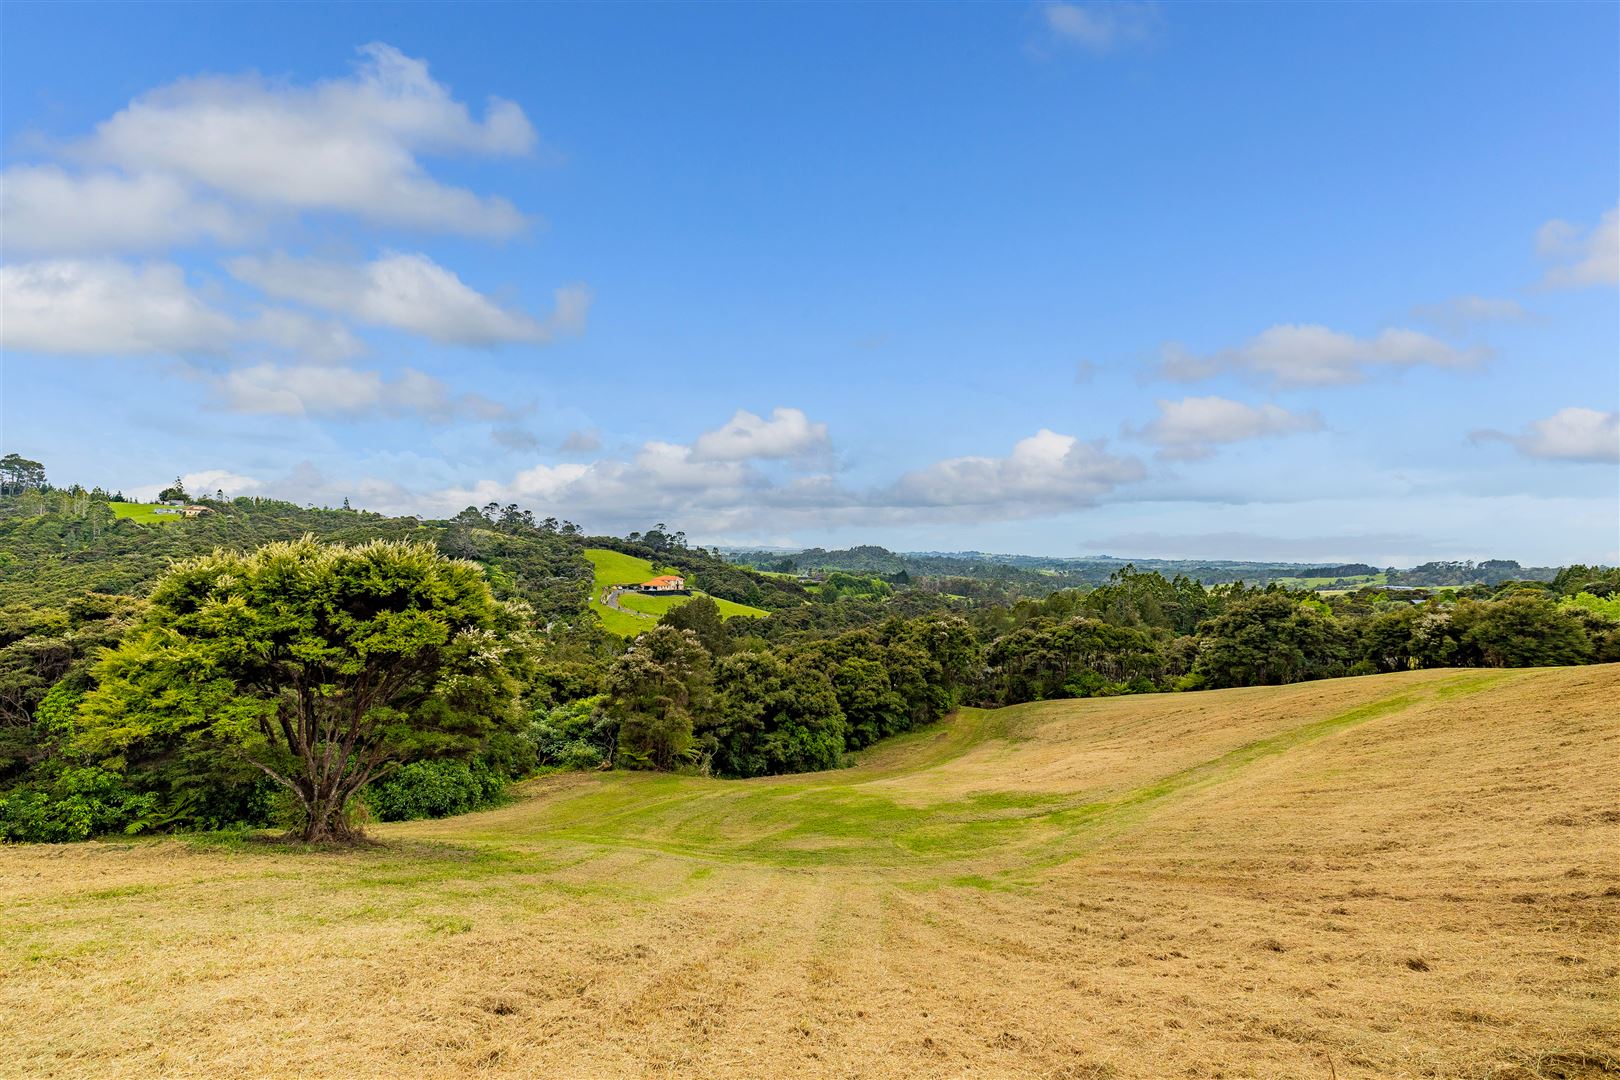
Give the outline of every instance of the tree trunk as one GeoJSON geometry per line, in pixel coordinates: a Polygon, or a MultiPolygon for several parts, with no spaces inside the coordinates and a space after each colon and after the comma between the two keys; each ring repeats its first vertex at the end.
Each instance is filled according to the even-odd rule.
{"type": "Polygon", "coordinates": [[[304,843],[345,843],[360,839],[364,833],[349,821],[345,812],[352,793],[340,784],[331,784],[326,790],[314,792],[305,802],[305,822],[299,836],[304,843]]]}

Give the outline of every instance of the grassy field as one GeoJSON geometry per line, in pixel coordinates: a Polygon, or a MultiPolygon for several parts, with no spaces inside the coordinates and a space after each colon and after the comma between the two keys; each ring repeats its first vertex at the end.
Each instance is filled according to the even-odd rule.
{"type": "MultiPolygon", "coordinates": [[[[664,597],[621,593],[617,602],[628,612],[611,608],[603,602],[604,593],[612,586],[638,583],[662,574],[680,572],[668,567],[656,568],[648,561],[607,549],[586,549],[584,553],[593,565],[594,573],[590,606],[610,632],[627,637],[641,633],[653,626],[664,613],[688,601],[690,597],[668,596],[664,597]]],[[[723,619],[738,617],[761,617],[768,614],[765,610],[714,597],[723,619]]]]}
{"type": "Polygon", "coordinates": [[[1347,587],[1339,591],[1350,591],[1369,586],[1378,586],[1387,584],[1387,574],[1381,572],[1373,575],[1345,575],[1337,577],[1278,577],[1270,579],[1276,584],[1292,588],[1309,589],[1318,589],[1339,582],[1345,582],[1347,587]]]}
{"type": "Polygon", "coordinates": [[[157,514],[155,511],[160,504],[145,504],[113,501],[108,504],[116,517],[130,519],[142,524],[157,524],[172,523],[184,519],[178,514],[157,514]]]}
{"type": "Polygon", "coordinates": [[[532,780],[508,807],[457,819],[374,827],[382,846],[329,854],[185,838],[0,849],[0,1016],[5,1017],[0,1073],[41,1077],[244,1076],[1311,1078],[1451,1077],[1502,1080],[1613,1075],[1619,1046],[1620,798],[1620,665],[1512,672],[1432,671],[1267,688],[1035,704],[992,712],[963,710],[941,726],[878,746],[850,770],[749,782],[609,772],[532,780]]]}

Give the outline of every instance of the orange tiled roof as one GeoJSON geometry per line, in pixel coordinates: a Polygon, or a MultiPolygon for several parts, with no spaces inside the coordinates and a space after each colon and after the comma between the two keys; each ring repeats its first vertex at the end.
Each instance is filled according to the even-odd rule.
{"type": "Polygon", "coordinates": [[[684,579],[676,576],[668,575],[656,577],[643,583],[644,586],[655,586],[677,584],[684,583],[684,579]]]}

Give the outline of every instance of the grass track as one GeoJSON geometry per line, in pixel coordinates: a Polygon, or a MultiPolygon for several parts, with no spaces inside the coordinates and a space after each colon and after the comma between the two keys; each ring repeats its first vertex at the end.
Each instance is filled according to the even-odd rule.
{"type": "Polygon", "coordinates": [[[1516,672],[1424,672],[1269,688],[963,710],[945,724],[876,746],[851,770],[742,782],[634,774],[565,775],[530,782],[513,805],[465,818],[379,827],[383,848],[329,854],[175,839],[0,850],[0,1014],[9,1018],[7,1071],[29,1076],[278,1075],[1025,1077],[1599,1077],[1616,1038],[1617,833],[1620,666],[1516,672]],[[349,1017],[359,987],[365,1017],[349,1017]]]}

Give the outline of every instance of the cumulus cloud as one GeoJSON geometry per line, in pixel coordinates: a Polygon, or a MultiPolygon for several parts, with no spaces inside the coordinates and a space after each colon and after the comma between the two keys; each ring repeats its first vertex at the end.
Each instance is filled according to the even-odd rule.
{"type": "MultiPolygon", "coordinates": [[[[709,529],[779,527],[785,524],[858,524],[972,519],[989,512],[1014,516],[1055,513],[1091,505],[1120,486],[1142,479],[1146,470],[1137,458],[1110,454],[1102,441],[1090,442],[1044,429],[1016,443],[1006,457],[961,457],[944,460],[906,474],[884,486],[855,489],[824,473],[783,477],[764,468],[785,456],[788,440],[762,447],[756,444],[748,458],[723,433],[732,428],[737,418],[689,444],[647,441],[627,460],[604,458],[587,462],[538,463],[505,481],[486,480],[440,491],[428,498],[434,507],[448,511],[493,500],[518,502],[593,521],[631,524],[661,515],[701,513],[709,529]],[[720,436],[731,457],[698,452],[707,436],[720,436]]],[[[821,442],[819,434],[804,445],[821,442]]]]}
{"type": "MultiPolygon", "coordinates": [[[[508,155],[529,153],[537,136],[521,109],[509,101],[490,99],[480,120],[429,74],[427,64],[383,43],[361,47],[361,61],[352,76],[300,86],[253,76],[189,78],[143,94],[67,149],[66,156],[96,170],[120,170],[126,179],[124,188],[107,182],[91,189],[102,198],[103,211],[120,204],[143,213],[109,235],[108,245],[150,242],[151,236],[175,228],[175,198],[221,199],[256,211],[339,211],[384,224],[477,235],[506,236],[526,228],[527,219],[505,200],[434,181],[421,163],[420,156],[453,154],[508,155]]],[[[86,179],[36,171],[28,177],[31,206],[56,205],[86,179]]]]}
{"type": "Polygon", "coordinates": [[[1459,371],[1477,366],[1487,356],[1483,348],[1460,349],[1414,329],[1389,328],[1370,338],[1360,338],[1319,325],[1281,324],[1268,329],[1242,345],[1205,355],[1195,355],[1176,342],[1163,346],[1158,374],[1173,381],[1197,381],[1230,373],[1281,386],[1321,386],[1359,383],[1377,372],[1425,366],[1459,371]]]}
{"type": "Polygon", "coordinates": [[[793,408],[775,408],[769,421],[745,410],[738,410],[728,422],[716,430],[704,433],[693,444],[695,458],[712,461],[738,461],[752,459],[781,459],[802,458],[827,450],[827,424],[811,422],[803,411],[793,408]]]}
{"type": "Polygon", "coordinates": [[[503,419],[508,413],[502,405],[477,395],[454,395],[439,378],[408,368],[391,377],[379,372],[324,365],[282,365],[263,363],[218,373],[201,371],[193,373],[210,387],[222,408],[241,413],[288,416],[355,416],[365,414],[416,414],[439,422],[459,415],[479,419],[503,419]]]}
{"type": "Polygon", "coordinates": [[[336,362],[360,355],[366,350],[364,344],[340,321],[313,317],[300,311],[270,308],[261,310],[256,316],[245,321],[240,328],[240,336],[307,359],[320,362],[336,362]]]}
{"type": "Polygon", "coordinates": [[[545,321],[498,306],[424,254],[391,253],[361,266],[275,254],[267,256],[242,256],[226,264],[232,275],[273,297],[331,311],[362,323],[420,334],[443,343],[485,346],[508,342],[545,343],[561,333],[582,333],[591,296],[581,285],[557,290],[555,312],[545,321]]]}
{"type": "Polygon", "coordinates": [[[961,457],[943,460],[925,468],[903,475],[887,493],[886,500],[904,506],[1061,510],[1090,505],[1117,486],[1144,478],[1145,467],[1135,457],[1110,455],[1101,440],[1088,442],[1043,428],[1035,434],[1016,443],[1007,457],[961,457]]]}
{"type": "Polygon", "coordinates": [[[485,398],[453,394],[438,380],[415,370],[367,371],[338,366],[367,351],[354,327],[379,326],[454,344],[542,343],[584,330],[592,297],[581,284],[558,289],[552,313],[541,318],[493,301],[424,254],[390,253],[356,266],[276,254],[243,255],[229,262],[231,273],[262,296],[210,281],[204,269],[195,281],[172,259],[129,260],[130,253],[164,252],[198,243],[260,245],[279,227],[297,227],[305,214],[345,214],[373,224],[484,236],[507,236],[528,224],[511,203],[437,181],[423,163],[433,156],[528,155],[538,140],[521,107],[494,97],[475,112],[432,77],[425,63],[385,44],[371,44],[348,76],[305,84],[250,75],[184,79],[140,95],[81,138],[32,144],[48,161],[17,165],[0,174],[0,225],[8,250],[35,258],[0,268],[0,345],[15,352],[184,359],[168,368],[209,384],[220,406],[238,411],[307,416],[413,412],[432,418],[506,415],[485,398]],[[215,367],[201,370],[189,361],[212,357],[215,367]],[[250,366],[220,372],[220,359],[250,366]]]}
{"type": "Polygon", "coordinates": [[[1323,424],[1317,413],[1294,413],[1274,404],[1254,406],[1216,396],[1184,398],[1178,401],[1158,400],[1160,415],[1135,434],[1159,446],[1159,457],[1175,460],[1195,460],[1209,457],[1218,445],[1298,432],[1319,430],[1323,424]]]}
{"type": "Polygon", "coordinates": [[[1518,435],[1488,429],[1470,433],[1473,441],[1504,441],[1526,456],[1548,460],[1599,463],[1620,463],[1620,412],[1606,412],[1580,407],[1566,407],[1548,417],[1530,422],[1518,435]]]}
{"type": "Polygon", "coordinates": [[[184,474],[180,478],[187,491],[197,494],[211,494],[223,491],[228,498],[254,494],[264,487],[263,482],[256,478],[221,469],[208,469],[184,474]]]}
{"type": "Polygon", "coordinates": [[[308,361],[335,362],[363,353],[364,346],[342,323],[287,309],[267,308],[239,317],[210,304],[192,288],[181,268],[170,262],[128,263],[111,259],[56,259],[0,267],[0,346],[16,351],[68,355],[127,356],[225,354],[244,347],[265,348],[295,354],[308,361]]]}
{"type": "Polygon", "coordinates": [[[0,346],[9,350],[74,355],[134,355],[215,353],[224,352],[239,335],[239,328],[230,317],[204,303],[191,290],[180,267],[162,261],[133,265],[111,260],[72,260],[64,259],[0,266],[0,346]]]}
{"type": "Polygon", "coordinates": [[[1536,244],[1538,254],[1550,264],[1543,281],[1548,287],[1575,289],[1596,286],[1614,286],[1620,283],[1620,206],[1604,213],[1597,225],[1587,228],[1556,219],[1547,222],[1537,231],[1536,244]]]}
{"type": "Polygon", "coordinates": [[[102,254],[112,252],[153,252],[206,239],[230,244],[244,240],[255,230],[249,216],[215,199],[200,196],[190,185],[170,174],[146,173],[130,176],[105,170],[74,176],[56,165],[13,167],[0,174],[0,233],[8,250],[15,252],[66,254],[102,254]]]}
{"type": "Polygon", "coordinates": [[[1141,44],[1151,40],[1158,32],[1161,17],[1156,4],[1116,0],[1116,2],[1090,3],[1050,2],[1041,11],[1047,28],[1059,40],[1097,54],[1104,54],[1126,46],[1141,44]]]}

